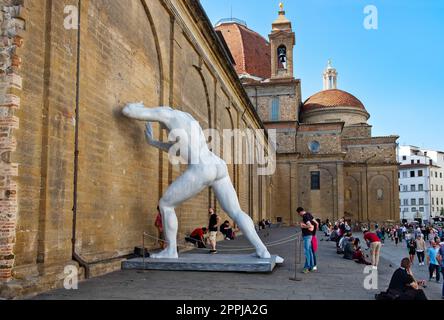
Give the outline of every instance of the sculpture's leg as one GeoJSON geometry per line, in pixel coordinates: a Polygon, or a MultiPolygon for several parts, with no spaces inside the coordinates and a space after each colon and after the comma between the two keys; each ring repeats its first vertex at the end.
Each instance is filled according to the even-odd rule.
{"type": "Polygon", "coordinates": [[[245,213],[241,209],[237,195],[232,183],[229,177],[226,177],[217,181],[212,185],[216,196],[223,210],[230,216],[239,227],[245,236],[256,249],[256,253],[259,258],[270,258],[271,256],[267,249],[259,237],[255,229],[252,219],[245,213]]]}
{"type": "Polygon", "coordinates": [[[162,214],[163,226],[167,248],[160,253],[151,255],[152,258],[157,259],[165,258],[168,259],[178,259],[177,244],[177,239],[178,223],[175,208],[182,203],[200,193],[206,186],[205,182],[199,177],[198,172],[189,169],[169,187],[159,203],[159,206],[162,214]]]}
{"type": "Polygon", "coordinates": [[[167,258],[172,259],[178,259],[177,244],[177,240],[178,222],[177,217],[173,208],[162,203],[162,200],[160,203],[160,209],[162,216],[163,227],[166,244],[166,249],[157,254],[152,254],[151,257],[155,259],[167,258]]]}

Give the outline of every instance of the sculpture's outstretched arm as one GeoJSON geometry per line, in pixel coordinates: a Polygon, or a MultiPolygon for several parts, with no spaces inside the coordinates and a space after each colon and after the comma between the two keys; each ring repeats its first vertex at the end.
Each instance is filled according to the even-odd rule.
{"type": "Polygon", "coordinates": [[[172,116],[173,110],[170,108],[165,107],[151,108],[147,108],[141,103],[131,103],[126,105],[122,112],[126,117],[141,121],[158,122],[165,124],[168,124],[172,116]]]}
{"type": "Polygon", "coordinates": [[[175,144],[172,143],[165,143],[158,141],[153,138],[153,132],[152,127],[150,122],[147,122],[146,127],[145,134],[148,144],[152,146],[165,152],[169,152],[170,148],[175,144]]]}

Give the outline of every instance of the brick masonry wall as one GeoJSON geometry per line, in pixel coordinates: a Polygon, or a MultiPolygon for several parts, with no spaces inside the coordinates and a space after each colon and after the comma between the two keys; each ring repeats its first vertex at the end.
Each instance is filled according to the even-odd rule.
{"type": "MultiPolygon", "coordinates": [[[[0,128],[1,169],[0,180],[0,271],[3,279],[9,281],[9,287],[20,288],[13,292],[0,286],[0,296],[15,296],[60,287],[63,281],[65,265],[73,264],[72,258],[75,128],[79,129],[79,163],[77,193],[77,217],[76,250],[87,262],[95,262],[131,253],[134,247],[141,244],[143,230],[155,236],[154,222],[158,200],[169,186],[186,168],[170,166],[166,155],[146,145],[143,124],[128,120],[120,114],[124,103],[143,100],[147,106],[169,105],[192,114],[204,128],[259,128],[260,124],[253,115],[206,38],[201,35],[202,27],[189,18],[184,1],[112,1],[106,0],[82,1],[81,37],[79,42],[77,31],[64,29],[65,6],[73,3],[68,0],[31,0],[19,11],[26,16],[26,31],[23,35],[24,49],[15,48],[11,43],[22,44],[21,38],[10,34],[3,38],[4,47],[11,44],[10,65],[2,75],[2,90],[0,128]],[[80,44],[79,121],[76,121],[77,44],[80,44]]],[[[260,190],[257,176],[249,178],[247,166],[229,166],[230,174],[240,197],[243,211],[258,220],[268,204],[259,205],[260,193],[267,194],[267,190],[260,190]]],[[[180,228],[179,240],[195,228],[208,224],[207,208],[215,203],[213,193],[206,190],[177,209],[180,228]]],[[[94,264],[91,271],[94,276],[115,270],[120,265],[114,261],[108,265],[103,263],[94,264]]],[[[165,139],[167,134],[155,125],[154,131],[157,138],[165,139]]],[[[223,220],[228,216],[217,207],[223,220]]],[[[148,246],[155,248],[154,240],[148,246]]]]}
{"type": "Polygon", "coordinates": [[[15,113],[21,103],[20,97],[22,88],[22,79],[20,75],[20,68],[21,64],[20,49],[23,44],[22,32],[25,26],[25,22],[22,16],[22,10],[21,1],[0,1],[0,82],[0,197],[0,282],[9,282],[13,277],[12,271],[15,263],[14,246],[16,239],[17,201],[18,191],[15,178],[18,174],[18,164],[11,162],[11,155],[16,149],[17,144],[14,133],[19,126],[19,120],[15,113]]]}
{"type": "Polygon", "coordinates": [[[371,137],[372,133],[372,126],[364,124],[360,125],[345,126],[343,132],[343,137],[346,138],[360,138],[367,137],[367,138],[371,137]]]}
{"type": "Polygon", "coordinates": [[[305,156],[311,156],[312,154],[309,148],[311,143],[315,141],[319,142],[320,146],[319,154],[325,155],[328,154],[337,154],[341,152],[341,135],[339,131],[325,131],[321,129],[319,131],[307,132],[298,132],[297,139],[297,152],[305,156]]]}
{"type": "Polygon", "coordinates": [[[287,83],[277,82],[276,83],[272,82],[265,84],[245,84],[245,88],[251,100],[263,122],[267,122],[271,121],[271,107],[273,98],[279,98],[280,106],[279,114],[280,118],[279,121],[297,121],[299,118],[299,107],[301,103],[301,83],[297,80],[292,80],[287,83]]]}
{"type": "Polygon", "coordinates": [[[396,149],[397,147],[396,143],[397,137],[375,137],[373,138],[364,136],[363,138],[347,139],[342,139],[342,150],[347,153],[345,160],[348,162],[356,163],[368,161],[371,164],[386,164],[397,165],[396,149]]]}
{"type": "Polygon", "coordinates": [[[245,84],[244,86],[248,94],[260,117],[268,129],[277,129],[277,153],[291,153],[295,152],[296,144],[296,131],[295,129],[296,123],[299,119],[299,107],[301,104],[301,84],[299,80],[289,80],[291,81],[273,82],[265,84],[245,84]],[[279,98],[279,119],[275,121],[271,118],[272,102],[275,98],[279,98]],[[281,127],[284,122],[286,127],[281,127]]]}

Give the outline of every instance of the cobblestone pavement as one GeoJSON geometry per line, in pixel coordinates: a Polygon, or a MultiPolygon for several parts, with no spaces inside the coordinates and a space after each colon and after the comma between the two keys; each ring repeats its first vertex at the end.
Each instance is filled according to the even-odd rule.
{"type": "MultiPolygon", "coordinates": [[[[295,259],[295,241],[278,246],[270,247],[271,254],[281,255],[286,261],[271,274],[216,273],[194,272],[135,271],[120,271],[79,283],[79,290],[69,291],[62,289],[43,294],[35,298],[41,300],[64,299],[80,299],[93,300],[97,299],[170,300],[322,300],[372,300],[377,290],[366,290],[363,285],[365,277],[364,266],[351,261],[344,260],[341,256],[336,254],[334,242],[320,241],[318,256],[318,272],[305,275],[301,273],[301,265],[297,271],[302,281],[296,282],[288,279],[296,274],[294,269],[295,259]]],[[[379,269],[379,286],[382,291],[386,289],[392,274],[407,251],[402,247],[397,248],[389,242],[384,248],[379,269]]],[[[269,243],[290,237],[297,231],[293,228],[275,228],[277,229],[262,230],[260,234],[265,243],[269,243]]],[[[225,241],[219,244],[220,255],[235,248],[249,246],[244,239],[240,238],[233,241],[225,241]]],[[[440,299],[440,285],[433,283],[426,288],[426,293],[430,299],[440,299]]],[[[420,271],[415,267],[419,279],[426,279],[424,271],[428,267],[421,267],[420,271]]],[[[241,254],[250,253],[245,251],[241,254]]]]}

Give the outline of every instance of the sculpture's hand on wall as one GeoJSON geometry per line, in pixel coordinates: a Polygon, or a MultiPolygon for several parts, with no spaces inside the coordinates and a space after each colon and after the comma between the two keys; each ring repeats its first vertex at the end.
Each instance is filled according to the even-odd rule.
{"type": "Polygon", "coordinates": [[[129,104],[125,106],[123,110],[122,111],[123,115],[124,115],[129,118],[136,119],[139,114],[141,109],[144,108],[143,103],[141,102],[139,103],[129,104]]]}

